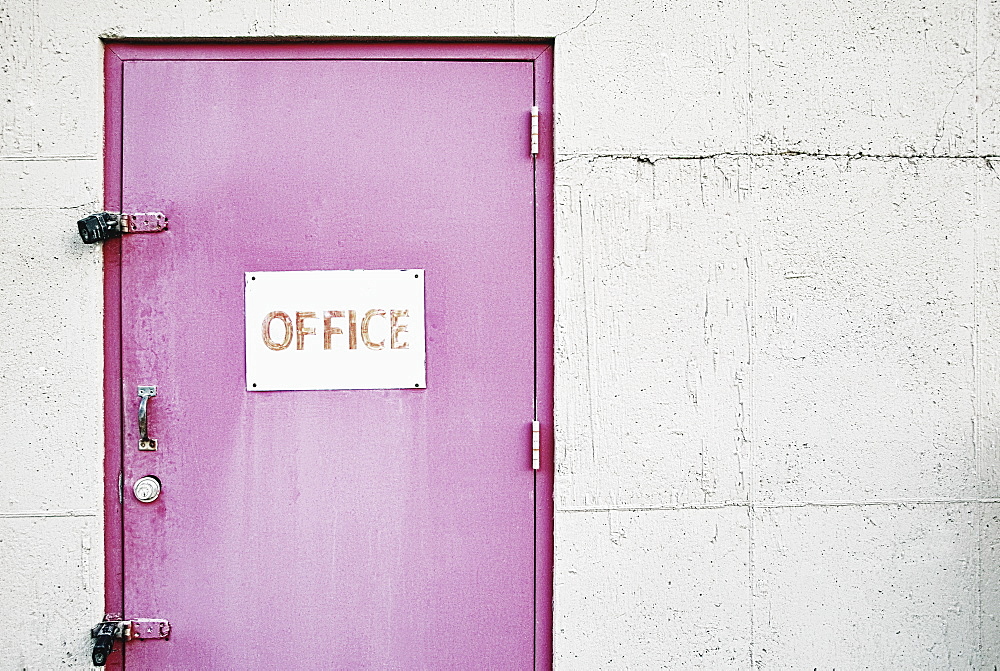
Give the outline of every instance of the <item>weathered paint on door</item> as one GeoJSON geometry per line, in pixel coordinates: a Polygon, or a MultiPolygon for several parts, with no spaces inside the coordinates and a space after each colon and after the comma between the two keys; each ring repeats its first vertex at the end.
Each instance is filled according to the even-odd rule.
{"type": "Polygon", "coordinates": [[[171,621],[171,640],[130,642],[124,655],[127,668],[535,668],[549,666],[551,550],[551,154],[547,141],[538,160],[528,153],[529,107],[540,104],[545,122],[551,118],[549,50],[543,45],[385,44],[377,45],[111,45],[108,49],[107,207],[128,212],[163,211],[170,217],[168,232],[132,235],[107,245],[108,611],[171,621]],[[423,268],[426,272],[427,389],[249,392],[244,389],[243,272],[248,271],[423,268]],[[149,428],[160,449],[137,451],[137,386],[157,385],[157,396],[149,402],[149,428]],[[140,504],[131,493],[132,482],[147,474],[161,478],[164,492],[155,503],[140,504]],[[531,471],[530,421],[542,420],[545,453],[542,472],[531,471]],[[118,504],[118,467],[123,471],[123,504],[118,504]]]}

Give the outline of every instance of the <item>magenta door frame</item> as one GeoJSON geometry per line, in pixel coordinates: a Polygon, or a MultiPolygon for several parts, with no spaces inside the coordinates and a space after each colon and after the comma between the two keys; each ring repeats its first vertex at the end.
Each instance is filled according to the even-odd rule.
{"type": "MultiPolygon", "coordinates": [[[[105,91],[104,202],[106,210],[118,212],[122,199],[121,188],[123,63],[128,60],[210,60],[239,58],[248,60],[321,59],[327,60],[348,59],[522,61],[533,63],[535,99],[540,109],[540,152],[534,164],[536,269],[536,400],[542,433],[542,461],[534,482],[537,503],[535,535],[535,669],[551,668],[552,652],[553,485],[553,334],[554,326],[553,243],[554,178],[552,110],[553,53],[548,43],[364,42],[273,43],[269,44],[209,43],[107,43],[105,51],[105,91]]],[[[111,240],[104,246],[105,412],[105,605],[107,614],[116,615],[123,612],[123,517],[118,495],[123,456],[123,423],[121,326],[121,240],[111,240]]],[[[109,661],[109,668],[121,668],[121,655],[116,653],[109,661]]]]}

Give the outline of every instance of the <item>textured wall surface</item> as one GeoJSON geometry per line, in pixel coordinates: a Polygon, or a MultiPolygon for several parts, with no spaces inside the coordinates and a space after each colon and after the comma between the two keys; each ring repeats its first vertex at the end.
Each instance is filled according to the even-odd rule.
{"type": "Polygon", "coordinates": [[[1000,3],[993,1],[529,0],[302,0],[0,0],[0,398],[0,669],[88,667],[88,628],[102,616],[101,262],[99,250],[78,243],[73,222],[101,205],[102,37],[295,36],[405,36],[556,37],[557,421],[555,664],[559,668],[991,668],[1000,662],[1000,126],[1000,3]]]}

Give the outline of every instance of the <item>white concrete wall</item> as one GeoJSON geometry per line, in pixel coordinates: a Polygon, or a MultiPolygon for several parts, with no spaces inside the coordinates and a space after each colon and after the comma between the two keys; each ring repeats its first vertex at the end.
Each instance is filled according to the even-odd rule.
{"type": "Polygon", "coordinates": [[[102,615],[101,253],[76,241],[75,220],[101,206],[102,50],[99,36],[556,36],[557,129],[557,486],[555,660],[557,668],[992,668],[1000,658],[1000,157],[1000,41],[1000,3],[988,0],[777,0],[344,0],[0,0],[0,504],[0,669],[88,667],[88,628],[102,615]]]}

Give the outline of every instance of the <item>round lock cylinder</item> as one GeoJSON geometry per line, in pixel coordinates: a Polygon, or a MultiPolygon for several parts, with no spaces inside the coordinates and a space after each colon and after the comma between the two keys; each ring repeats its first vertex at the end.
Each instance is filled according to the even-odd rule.
{"type": "Polygon", "coordinates": [[[145,476],[135,481],[133,485],[133,491],[137,500],[144,503],[150,503],[156,500],[160,494],[161,490],[161,484],[159,478],[151,476],[145,476]]]}

